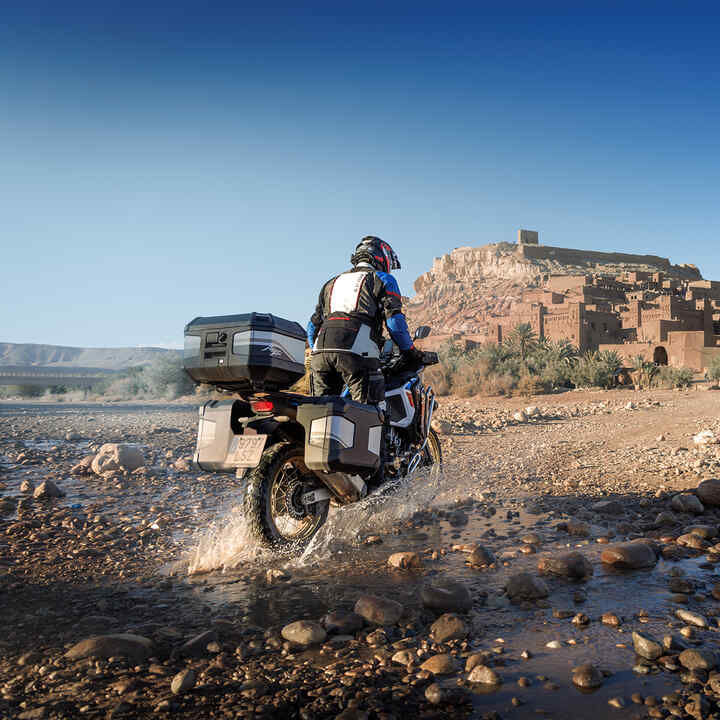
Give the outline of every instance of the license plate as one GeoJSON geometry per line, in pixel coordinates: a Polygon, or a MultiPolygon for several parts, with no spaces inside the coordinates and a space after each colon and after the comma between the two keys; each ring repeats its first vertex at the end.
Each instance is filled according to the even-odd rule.
{"type": "Polygon", "coordinates": [[[242,435],[233,437],[228,454],[227,462],[239,468],[255,468],[259,463],[263,453],[267,437],[266,435],[242,435]]]}

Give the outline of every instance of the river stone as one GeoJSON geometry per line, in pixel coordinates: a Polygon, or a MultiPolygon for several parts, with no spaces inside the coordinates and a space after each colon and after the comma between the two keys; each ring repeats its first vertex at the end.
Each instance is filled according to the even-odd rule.
{"type": "Polygon", "coordinates": [[[440,643],[456,639],[463,639],[467,636],[469,631],[467,626],[463,620],[458,615],[450,613],[445,613],[438,618],[431,626],[430,633],[433,642],[440,643]]]}
{"type": "Polygon", "coordinates": [[[172,693],[178,695],[183,694],[194,687],[196,680],[196,674],[192,669],[186,668],[175,675],[172,680],[171,685],[171,689],[172,693]]]}
{"type": "Polygon", "coordinates": [[[650,660],[655,660],[663,655],[663,648],[661,644],[651,636],[634,631],[632,634],[633,643],[636,654],[643,658],[650,660]]]}
{"type": "Polygon", "coordinates": [[[712,506],[720,506],[720,479],[716,478],[705,480],[699,484],[696,491],[699,498],[704,504],[712,506]]]}
{"type": "Polygon", "coordinates": [[[367,622],[379,625],[395,625],[399,620],[403,611],[403,606],[399,603],[393,600],[379,596],[369,595],[362,595],[357,601],[354,609],[355,613],[364,618],[367,622]]]}
{"type": "Polygon", "coordinates": [[[72,475],[88,475],[92,474],[92,463],[95,457],[95,454],[85,456],[79,463],[78,463],[72,467],[71,471],[70,471],[72,475]]]}
{"type": "Polygon", "coordinates": [[[538,569],[541,573],[545,573],[564,577],[576,580],[582,580],[592,576],[594,571],[592,565],[582,553],[576,552],[561,553],[560,555],[541,558],[538,563],[538,569]]]}
{"type": "Polygon", "coordinates": [[[602,562],[618,568],[627,569],[637,569],[653,567],[657,562],[657,556],[654,549],[651,544],[644,542],[631,542],[610,546],[603,551],[601,555],[602,562]]]}
{"type": "Polygon", "coordinates": [[[400,650],[393,655],[392,654],[391,661],[394,663],[406,666],[412,663],[417,660],[417,654],[411,651],[406,649],[407,650],[400,650]]]}
{"type": "Polygon", "coordinates": [[[572,678],[573,685],[583,688],[597,688],[601,686],[603,682],[603,678],[602,673],[593,665],[589,663],[574,668],[572,678]]]}
{"type": "Polygon", "coordinates": [[[464,613],[470,611],[473,605],[473,598],[467,586],[459,582],[447,579],[439,579],[421,589],[421,595],[422,604],[426,608],[440,613],[455,612],[464,613]]]}
{"type": "Polygon", "coordinates": [[[439,654],[429,657],[420,667],[421,670],[425,670],[435,675],[448,675],[454,673],[456,668],[454,660],[450,654],[439,654]]]}
{"type": "Polygon", "coordinates": [[[687,649],[681,652],[678,659],[681,665],[687,669],[692,671],[697,670],[713,670],[717,665],[717,657],[715,653],[709,650],[698,648],[687,649]]]}
{"type": "Polygon", "coordinates": [[[207,648],[208,644],[217,640],[217,634],[215,630],[208,630],[198,634],[186,642],[178,648],[177,653],[180,657],[188,657],[197,658],[202,657],[208,654],[207,648]]]}
{"type": "Polygon", "coordinates": [[[695,494],[687,493],[680,493],[672,498],[671,502],[671,506],[675,511],[684,513],[701,514],[704,512],[704,507],[702,503],[695,494]]]}
{"type": "Polygon", "coordinates": [[[477,545],[471,552],[468,557],[468,562],[472,565],[478,567],[488,566],[495,562],[495,557],[488,549],[481,545],[477,545]]]}
{"type": "Polygon", "coordinates": [[[33,496],[35,499],[58,498],[64,497],[65,493],[51,480],[45,480],[33,490],[33,496]]]}
{"type": "Polygon", "coordinates": [[[709,625],[707,619],[702,615],[683,609],[679,609],[674,613],[678,618],[689,625],[690,625],[702,628],[707,628],[709,625]]]}
{"type": "Polygon", "coordinates": [[[145,460],[141,451],[132,445],[113,443],[109,443],[102,445],[92,462],[92,469],[96,474],[100,474],[111,471],[124,470],[131,472],[145,465],[145,460]]]}
{"type": "Polygon", "coordinates": [[[716,537],[718,533],[717,527],[709,525],[691,525],[684,528],[683,533],[686,534],[692,534],[697,535],[703,539],[710,540],[716,537]]]}
{"type": "Polygon", "coordinates": [[[306,620],[298,620],[283,627],[281,633],[284,639],[299,645],[307,646],[317,644],[323,642],[327,636],[325,629],[318,623],[306,620]]]}
{"type": "Polygon", "coordinates": [[[594,503],[590,508],[595,512],[607,515],[624,515],[624,507],[619,501],[613,500],[605,500],[594,503]]]}
{"type": "Polygon", "coordinates": [[[498,674],[491,668],[485,665],[477,665],[472,669],[467,678],[470,683],[482,684],[492,686],[498,686],[502,684],[502,680],[498,674]]]}
{"type": "Polygon", "coordinates": [[[352,634],[363,628],[364,624],[363,618],[354,612],[349,612],[340,611],[329,613],[322,618],[321,622],[328,634],[352,634]]]}
{"type": "Polygon", "coordinates": [[[78,660],[91,657],[96,658],[125,657],[137,663],[145,660],[153,654],[154,646],[150,639],[135,634],[116,634],[108,635],[94,636],[83,640],[73,646],[64,655],[71,660],[78,660]]]}
{"type": "Polygon", "coordinates": [[[506,584],[506,591],[509,598],[514,602],[542,599],[549,596],[549,591],[545,582],[541,579],[529,573],[519,573],[510,577],[506,584]]]}
{"type": "Polygon", "coordinates": [[[415,552],[399,552],[391,555],[388,559],[388,565],[398,569],[418,569],[422,568],[422,561],[419,555],[415,552]]]}

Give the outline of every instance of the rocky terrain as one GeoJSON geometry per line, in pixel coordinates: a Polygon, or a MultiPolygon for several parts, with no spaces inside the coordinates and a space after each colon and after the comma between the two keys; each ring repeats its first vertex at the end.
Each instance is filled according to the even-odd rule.
{"type": "Polygon", "coordinates": [[[392,495],[332,511],[326,528],[302,557],[279,557],[259,550],[247,536],[237,505],[241,491],[234,476],[199,474],[190,468],[197,414],[192,407],[0,406],[0,596],[3,600],[3,632],[0,636],[0,718],[264,717],[311,718],[398,718],[409,713],[422,718],[720,718],[720,418],[720,392],[598,392],[538,397],[533,405],[516,399],[443,400],[437,420],[446,458],[441,472],[421,475],[392,495]]]}

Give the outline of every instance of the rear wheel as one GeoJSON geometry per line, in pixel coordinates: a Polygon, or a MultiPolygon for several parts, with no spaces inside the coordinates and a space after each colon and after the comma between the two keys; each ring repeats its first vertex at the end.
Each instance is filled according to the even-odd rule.
{"type": "Polygon", "coordinates": [[[253,534],[261,544],[277,549],[301,548],[307,544],[327,519],[329,500],[320,501],[307,507],[302,504],[302,495],[323,486],[313,473],[304,464],[304,446],[299,443],[279,443],[268,448],[263,455],[260,464],[249,474],[244,503],[245,516],[253,534]]]}

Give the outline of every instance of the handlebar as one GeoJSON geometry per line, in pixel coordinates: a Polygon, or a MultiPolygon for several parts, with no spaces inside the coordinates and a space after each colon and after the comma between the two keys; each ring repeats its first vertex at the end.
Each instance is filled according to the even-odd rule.
{"type": "Polygon", "coordinates": [[[387,361],[382,364],[382,371],[387,374],[398,373],[404,371],[417,371],[422,368],[428,366],[440,363],[437,352],[421,352],[421,356],[416,363],[412,361],[405,355],[393,355],[387,361]]]}

